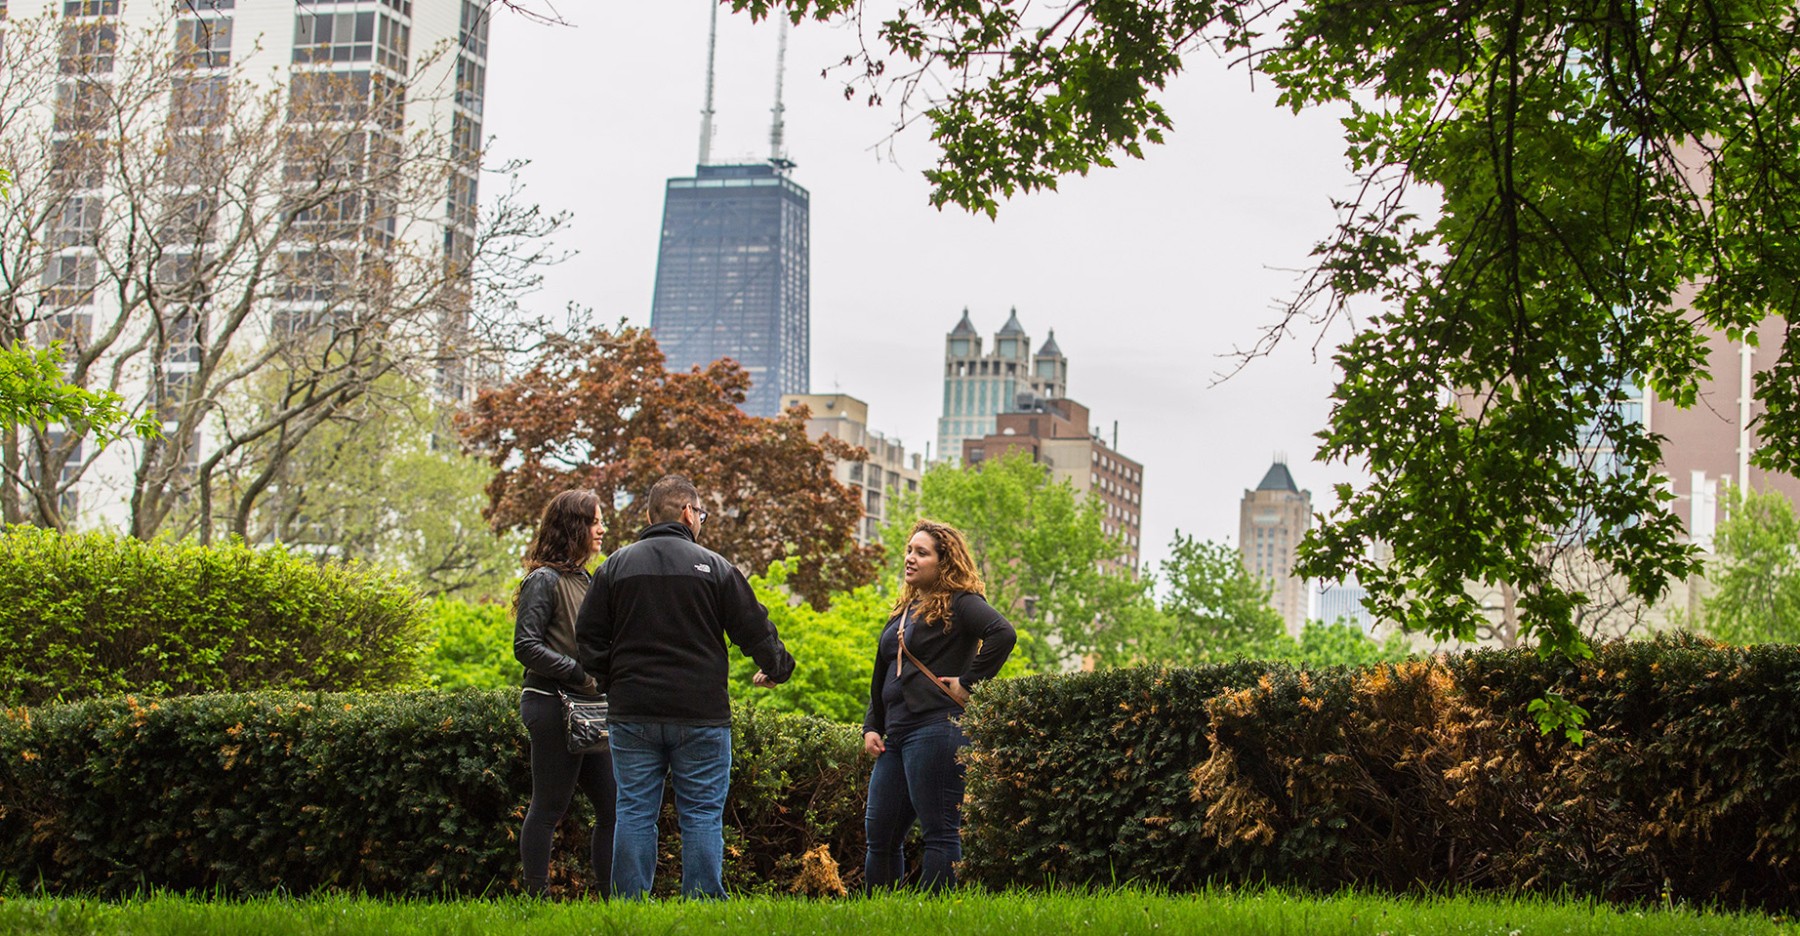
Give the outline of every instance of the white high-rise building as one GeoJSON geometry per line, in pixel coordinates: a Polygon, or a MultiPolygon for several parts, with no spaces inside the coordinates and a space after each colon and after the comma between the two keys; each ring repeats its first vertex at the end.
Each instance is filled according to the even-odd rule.
{"type": "Polygon", "coordinates": [[[154,413],[164,432],[159,441],[123,440],[102,451],[55,428],[16,431],[0,442],[6,465],[0,500],[8,521],[119,528],[147,535],[179,503],[225,504],[256,487],[278,491],[283,479],[261,476],[257,446],[279,445],[390,377],[428,383],[443,397],[465,394],[467,357],[459,342],[468,325],[487,43],[487,2],[468,0],[0,0],[0,163],[15,174],[14,194],[0,215],[0,342],[63,343],[70,376],[91,389],[113,389],[136,413],[154,413]],[[51,492],[46,477],[68,480],[51,492]]]}

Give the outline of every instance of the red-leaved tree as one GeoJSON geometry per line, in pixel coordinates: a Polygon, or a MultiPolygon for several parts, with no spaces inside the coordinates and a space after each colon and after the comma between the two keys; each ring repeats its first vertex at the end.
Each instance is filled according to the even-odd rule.
{"type": "Polygon", "coordinates": [[[528,369],[512,381],[482,391],[459,421],[465,446],[487,458],[497,473],[487,487],[490,503],[484,514],[496,530],[532,527],[549,498],[572,487],[599,491],[607,527],[604,548],[608,553],[631,541],[645,521],[642,499],[656,480],[669,473],[684,474],[695,483],[710,514],[700,540],[748,572],[761,572],[772,561],[794,555],[800,560],[789,587],[818,607],[833,593],[873,581],[880,549],[859,546],[854,535],[863,514],[858,494],[833,479],[833,459],[866,460],[866,451],[833,438],[808,439],[803,409],[772,418],[748,417],[738,409],[750,384],[747,373],[729,358],[687,373],[666,372],[663,355],[647,329],[621,326],[552,335],[539,347],[528,369]]]}

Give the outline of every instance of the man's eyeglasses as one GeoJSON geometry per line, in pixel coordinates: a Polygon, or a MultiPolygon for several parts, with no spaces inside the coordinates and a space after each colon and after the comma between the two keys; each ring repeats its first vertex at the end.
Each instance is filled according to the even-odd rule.
{"type": "Polygon", "coordinates": [[[693,504],[686,505],[695,512],[699,524],[704,524],[709,515],[708,511],[693,504]]]}

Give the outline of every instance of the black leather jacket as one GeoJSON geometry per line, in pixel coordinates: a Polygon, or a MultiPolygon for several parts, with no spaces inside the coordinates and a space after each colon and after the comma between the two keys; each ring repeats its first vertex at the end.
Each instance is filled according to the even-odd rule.
{"type": "Polygon", "coordinates": [[[560,590],[565,575],[579,580],[570,582],[584,592],[591,578],[585,573],[562,573],[547,567],[541,567],[528,574],[520,584],[515,615],[514,656],[525,668],[524,686],[552,693],[559,688],[580,689],[587,683],[587,675],[578,662],[573,616],[562,612],[560,590]]]}

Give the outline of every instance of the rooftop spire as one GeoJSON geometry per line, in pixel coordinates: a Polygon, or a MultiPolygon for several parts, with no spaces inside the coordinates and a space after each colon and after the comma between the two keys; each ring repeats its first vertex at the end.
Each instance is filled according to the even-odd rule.
{"type": "Polygon", "coordinates": [[[714,114],[713,103],[714,81],[714,62],[716,46],[718,13],[719,4],[715,3],[711,7],[711,17],[707,57],[705,85],[705,100],[702,112],[698,165],[707,165],[710,161],[710,146],[713,135],[712,119],[714,114]]]}
{"type": "MultiPolygon", "coordinates": [[[[784,122],[783,85],[789,21],[783,12],[779,18],[779,32],[774,103],[772,109],[772,124],[770,134],[770,161],[779,167],[786,162],[783,144],[784,122]]],[[[714,4],[715,16],[718,4],[714,4]]]]}

